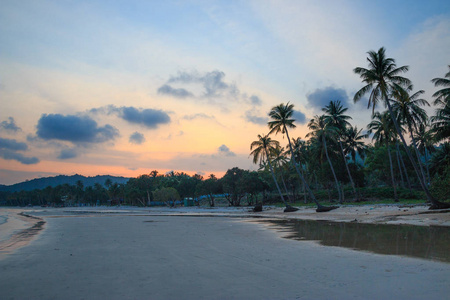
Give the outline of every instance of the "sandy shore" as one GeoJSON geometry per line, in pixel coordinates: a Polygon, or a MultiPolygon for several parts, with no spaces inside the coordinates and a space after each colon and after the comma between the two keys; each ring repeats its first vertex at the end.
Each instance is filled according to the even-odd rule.
{"type": "MultiPolygon", "coordinates": [[[[441,262],[391,255],[382,255],[336,247],[326,247],[313,242],[302,242],[280,238],[279,233],[267,229],[266,225],[245,221],[256,215],[246,208],[206,209],[191,208],[159,209],[121,207],[117,208],[68,208],[58,209],[36,208],[27,210],[27,214],[42,218],[46,223],[38,238],[0,259],[0,299],[444,299],[450,292],[450,264],[441,262]]],[[[312,209],[304,209],[288,214],[277,208],[268,208],[255,216],[267,218],[286,218],[315,219],[367,223],[399,223],[449,226],[448,213],[427,214],[427,207],[379,207],[365,206],[340,208],[331,212],[318,214],[312,209]]]]}

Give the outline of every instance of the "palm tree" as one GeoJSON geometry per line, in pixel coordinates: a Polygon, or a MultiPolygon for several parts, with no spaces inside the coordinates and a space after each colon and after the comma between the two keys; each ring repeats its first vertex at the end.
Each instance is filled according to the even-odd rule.
{"type": "Polygon", "coordinates": [[[411,95],[409,94],[412,90],[414,86],[410,85],[406,89],[396,86],[392,93],[393,98],[392,101],[393,101],[392,108],[396,115],[397,120],[407,125],[416,155],[420,170],[423,178],[426,183],[426,178],[424,174],[416,141],[414,135],[413,126],[417,132],[418,124],[422,124],[427,122],[428,117],[426,111],[419,106],[424,105],[430,105],[427,101],[418,97],[424,93],[423,89],[411,95]]]}
{"type": "Polygon", "coordinates": [[[279,142],[270,138],[269,135],[258,135],[258,140],[252,142],[250,148],[253,151],[249,154],[253,156],[253,163],[257,164],[258,160],[261,163],[265,161],[268,163],[272,177],[282,200],[286,207],[289,208],[283,196],[280,188],[276,179],[272,165],[270,159],[270,151],[274,148],[279,147],[279,142]]]}
{"type": "MultiPolygon", "coordinates": [[[[445,78],[435,78],[430,81],[435,84],[436,88],[438,86],[444,86],[444,88],[434,93],[432,96],[436,98],[434,104],[434,105],[441,104],[449,103],[450,101],[450,72],[446,73],[445,78]]],[[[450,65],[448,65],[449,69],[450,69],[450,65]]]]}
{"type": "Polygon", "coordinates": [[[309,128],[313,131],[309,133],[308,132],[307,136],[313,136],[319,141],[323,144],[323,148],[325,153],[336,184],[337,189],[339,197],[339,202],[341,203],[343,202],[340,189],[339,183],[333,166],[328,153],[326,139],[329,138],[333,138],[337,135],[338,129],[331,124],[326,122],[326,118],[324,114],[320,116],[316,115],[308,124],[308,128],[309,128]]]}
{"type": "MultiPolygon", "coordinates": [[[[294,157],[295,161],[299,163],[300,167],[300,173],[301,171],[303,177],[306,179],[305,174],[303,168],[303,162],[305,162],[305,167],[307,170],[306,147],[306,142],[304,141],[300,138],[293,138],[292,140],[294,153],[294,157]]],[[[305,185],[303,182],[302,186],[303,188],[304,202],[307,203],[307,197],[305,185]]]]}
{"type": "Polygon", "coordinates": [[[322,109],[325,113],[325,121],[337,129],[337,137],[340,148],[341,155],[342,155],[349,179],[351,183],[355,197],[356,201],[358,197],[355,185],[349,169],[347,160],[345,156],[341,138],[343,136],[346,129],[351,124],[346,120],[353,119],[349,116],[344,114],[349,108],[344,108],[340,101],[330,101],[329,105],[322,109]]]}
{"type": "Polygon", "coordinates": [[[342,142],[344,146],[344,150],[343,151],[345,156],[350,155],[355,165],[357,165],[356,154],[357,154],[363,159],[364,159],[367,151],[367,147],[364,142],[364,139],[369,137],[367,133],[362,133],[362,129],[358,130],[357,126],[353,127],[354,126],[348,126],[343,133],[343,138],[342,142]]]}
{"type": "Polygon", "coordinates": [[[441,107],[437,109],[435,116],[431,116],[432,126],[432,130],[434,134],[434,138],[436,142],[443,142],[450,141],[450,100],[441,107]]]}
{"type": "Polygon", "coordinates": [[[395,180],[394,176],[392,159],[391,154],[389,142],[390,143],[394,137],[394,133],[392,132],[392,128],[391,124],[392,119],[387,111],[383,113],[375,112],[372,117],[373,119],[368,125],[369,133],[373,133],[372,139],[376,141],[376,143],[380,145],[385,144],[388,152],[389,161],[390,165],[390,169],[392,184],[394,191],[394,196],[395,202],[399,202],[398,198],[395,180]]]}
{"type": "Polygon", "coordinates": [[[430,127],[430,123],[428,122],[426,123],[419,124],[418,129],[416,133],[415,138],[417,142],[418,149],[420,153],[424,155],[425,159],[425,164],[427,172],[428,180],[430,183],[431,179],[429,171],[429,165],[430,153],[433,153],[435,151],[434,144],[433,146],[434,140],[432,130],[428,128],[430,127]]]}
{"type": "Polygon", "coordinates": [[[275,166],[280,172],[280,177],[287,196],[290,202],[292,201],[290,195],[289,197],[289,192],[284,179],[283,168],[285,167],[287,160],[286,156],[283,155],[284,151],[284,148],[279,145],[277,146],[272,148],[270,152],[271,156],[273,156],[274,157],[273,162],[275,166]]]}
{"type": "Polygon", "coordinates": [[[369,63],[369,69],[358,67],[353,70],[362,80],[366,85],[357,92],[354,97],[354,102],[359,101],[366,93],[370,92],[368,103],[368,107],[372,106],[372,114],[378,101],[383,101],[387,107],[394,122],[394,125],[401,139],[408,157],[419,179],[420,184],[426,195],[428,200],[431,204],[430,209],[440,209],[450,207],[450,205],[436,200],[429,191],[411,154],[394,114],[388,97],[394,86],[398,85],[403,86],[407,86],[411,84],[410,80],[398,75],[409,70],[408,66],[397,67],[394,59],[386,57],[385,50],[382,46],[377,52],[373,51],[368,52],[369,56],[367,59],[369,63]]]}
{"type": "Polygon", "coordinates": [[[270,130],[269,134],[275,132],[276,134],[280,132],[283,134],[286,134],[289,145],[290,152],[291,156],[291,161],[295,168],[297,173],[301,180],[304,184],[311,198],[316,203],[317,207],[316,212],[322,212],[329,211],[335,207],[325,207],[320,204],[317,200],[302,174],[301,173],[295,160],[292,146],[290,136],[289,138],[288,128],[295,128],[296,126],[294,123],[295,119],[292,119],[294,105],[288,103],[286,104],[282,103],[278,105],[273,107],[269,113],[269,116],[272,120],[268,122],[268,125],[270,130]]]}

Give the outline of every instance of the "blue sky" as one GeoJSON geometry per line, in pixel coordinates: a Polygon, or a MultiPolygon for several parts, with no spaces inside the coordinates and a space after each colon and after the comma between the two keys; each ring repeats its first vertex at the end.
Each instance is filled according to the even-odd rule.
{"type": "Polygon", "coordinates": [[[367,51],[385,47],[389,57],[395,58],[398,65],[410,65],[410,71],[405,75],[413,81],[416,90],[425,89],[424,98],[430,101],[434,88],[430,80],[444,75],[450,62],[450,3],[446,1],[262,1],[2,1],[0,8],[0,97],[2,104],[0,115],[0,184],[8,184],[41,176],[78,173],[85,175],[105,174],[135,176],[157,170],[220,175],[232,167],[256,169],[248,156],[250,143],[260,134],[268,132],[265,122],[271,106],[290,101],[295,104],[298,127],[291,136],[305,138],[307,131],[306,123],[332,98],[338,98],[348,106],[355,125],[365,127],[370,121],[370,112],[363,103],[352,104],[353,95],[361,86],[359,79],[352,71],[356,66],[366,66],[367,51]]]}

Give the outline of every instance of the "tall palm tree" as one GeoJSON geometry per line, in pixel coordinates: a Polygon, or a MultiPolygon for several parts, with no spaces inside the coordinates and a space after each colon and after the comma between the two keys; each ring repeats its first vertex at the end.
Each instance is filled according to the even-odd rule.
{"type": "Polygon", "coordinates": [[[250,147],[251,153],[249,154],[253,156],[253,163],[257,164],[258,160],[261,163],[265,161],[268,163],[272,177],[282,200],[286,207],[288,207],[277,181],[275,175],[271,162],[270,157],[270,150],[276,147],[279,147],[279,142],[271,139],[268,135],[258,135],[258,140],[252,142],[250,147]]]}
{"type": "MultiPolygon", "coordinates": [[[[306,142],[299,137],[300,138],[293,138],[292,141],[294,153],[294,158],[296,162],[300,165],[300,171],[305,179],[306,181],[306,178],[303,167],[304,163],[305,165],[306,170],[307,168],[306,142]]],[[[307,203],[307,197],[305,184],[303,182],[302,186],[303,188],[304,202],[307,203]]]]}
{"type": "Polygon", "coordinates": [[[426,123],[428,118],[426,111],[419,106],[430,104],[425,100],[418,97],[424,93],[423,89],[411,95],[410,92],[414,89],[411,84],[404,89],[396,85],[392,92],[392,108],[398,121],[407,125],[413,145],[417,158],[417,160],[421,174],[426,183],[426,178],[423,170],[417,145],[414,134],[415,130],[412,128],[418,129],[418,124],[426,123]]]}
{"type": "Polygon", "coordinates": [[[429,171],[429,164],[430,154],[434,152],[435,150],[433,143],[434,143],[434,139],[432,131],[430,128],[430,123],[428,122],[426,123],[419,124],[418,129],[415,136],[415,139],[417,142],[418,149],[423,156],[424,154],[425,160],[425,164],[427,172],[428,179],[428,183],[430,183],[431,179],[429,171]]]}
{"type": "Polygon", "coordinates": [[[284,179],[284,175],[283,168],[285,167],[287,160],[286,156],[284,154],[284,148],[279,145],[277,146],[272,148],[270,152],[271,156],[274,156],[273,160],[272,160],[276,168],[280,171],[279,174],[279,178],[280,178],[289,201],[292,201],[291,197],[289,196],[289,192],[284,179]]]}
{"type": "Polygon", "coordinates": [[[326,118],[324,114],[320,116],[316,115],[308,124],[308,128],[309,128],[313,131],[309,133],[308,132],[307,137],[312,136],[316,137],[318,141],[319,141],[323,144],[323,148],[333,175],[338,193],[339,197],[339,202],[342,203],[343,201],[338,180],[332,163],[329,155],[326,142],[327,138],[333,139],[337,135],[338,129],[331,124],[326,122],[326,118]]]}
{"type": "Polygon", "coordinates": [[[346,155],[350,155],[352,159],[356,165],[356,154],[357,154],[364,159],[367,149],[367,144],[366,146],[363,139],[368,138],[368,133],[362,133],[362,129],[358,129],[356,125],[355,127],[349,126],[345,131],[343,136],[344,152],[346,155]]]}
{"type": "Polygon", "coordinates": [[[393,169],[393,165],[392,160],[390,148],[390,142],[394,139],[394,134],[392,130],[392,119],[387,111],[383,113],[375,112],[372,117],[374,119],[367,125],[369,133],[373,133],[372,139],[376,141],[376,143],[380,145],[385,144],[388,152],[389,161],[390,165],[390,169],[392,184],[394,191],[394,198],[397,203],[399,201],[397,191],[393,169]]]}
{"type": "MultiPolygon", "coordinates": [[[[435,78],[431,80],[433,84],[434,83],[436,87],[439,86],[444,86],[444,88],[440,90],[439,90],[433,94],[433,97],[435,97],[434,105],[441,104],[449,103],[450,101],[450,72],[446,73],[445,78],[435,78]]],[[[449,69],[450,70],[450,65],[448,65],[449,69]]]]}
{"type": "Polygon", "coordinates": [[[423,179],[412,155],[403,136],[399,125],[393,113],[389,98],[390,93],[395,85],[406,86],[411,84],[410,80],[399,75],[409,70],[408,66],[397,67],[394,59],[386,57],[385,50],[382,46],[377,52],[373,51],[368,52],[369,57],[367,59],[369,63],[369,69],[358,67],[352,71],[359,75],[365,85],[354,95],[354,102],[359,101],[365,94],[370,92],[368,103],[368,107],[372,106],[373,113],[377,103],[381,101],[387,106],[393,120],[395,128],[401,139],[408,157],[416,173],[422,188],[427,196],[427,200],[431,203],[430,209],[438,209],[450,207],[450,204],[439,202],[430,193],[426,184],[423,179]]]}
{"type": "Polygon", "coordinates": [[[342,142],[342,138],[347,127],[352,125],[346,120],[353,119],[349,116],[344,114],[349,108],[344,108],[340,101],[331,101],[326,107],[321,110],[325,112],[325,121],[337,129],[337,139],[340,147],[340,151],[343,158],[344,162],[355,196],[356,201],[358,197],[355,185],[349,169],[347,160],[345,156],[343,147],[342,142]]]}
{"type": "Polygon", "coordinates": [[[435,115],[430,118],[432,122],[432,130],[434,134],[434,138],[436,142],[443,142],[450,141],[450,101],[446,102],[448,103],[443,103],[442,107],[438,108],[435,115]]]}
{"type": "Polygon", "coordinates": [[[317,207],[316,212],[322,212],[329,211],[335,207],[327,207],[323,206],[318,202],[316,198],[305,179],[301,173],[297,164],[295,161],[294,154],[291,142],[289,135],[288,128],[295,128],[296,126],[294,123],[295,119],[291,118],[294,112],[293,107],[295,105],[287,103],[286,105],[282,103],[278,105],[273,107],[269,113],[269,117],[272,119],[268,123],[268,125],[270,130],[269,134],[273,133],[277,134],[278,133],[286,134],[287,139],[289,143],[289,147],[291,156],[291,161],[295,168],[297,173],[301,180],[304,184],[311,198],[316,203],[317,207]]]}
{"type": "Polygon", "coordinates": [[[362,133],[362,129],[358,130],[357,126],[353,127],[354,126],[349,126],[344,130],[342,142],[344,146],[344,154],[346,158],[348,154],[351,157],[355,165],[357,165],[356,154],[364,160],[367,150],[367,146],[364,142],[364,139],[368,138],[368,133],[362,133]]]}

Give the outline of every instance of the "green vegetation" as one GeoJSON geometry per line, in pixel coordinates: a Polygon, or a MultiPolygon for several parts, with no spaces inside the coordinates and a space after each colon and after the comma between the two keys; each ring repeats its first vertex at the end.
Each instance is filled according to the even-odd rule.
{"type": "Polygon", "coordinates": [[[177,201],[188,198],[205,202],[212,207],[224,202],[231,206],[281,203],[290,211],[300,205],[315,205],[318,212],[331,210],[336,202],[356,204],[371,202],[384,203],[400,202],[405,204],[428,203],[433,209],[448,208],[450,177],[450,72],[443,77],[431,80],[435,85],[443,88],[434,94],[435,115],[430,117],[421,106],[429,106],[428,101],[419,98],[424,92],[420,90],[414,93],[411,81],[405,77],[400,76],[408,71],[408,66],[397,67],[394,59],[386,57],[385,48],[377,50],[368,52],[368,68],[355,67],[354,72],[359,75],[364,85],[354,96],[354,102],[360,101],[368,93],[368,104],[372,109],[372,119],[367,126],[368,134],[351,125],[351,117],[345,114],[347,110],[338,99],[332,99],[323,109],[324,114],[315,116],[308,124],[310,131],[306,136],[308,140],[289,137],[289,129],[295,128],[294,105],[289,103],[274,106],[269,113],[268,134],[260,134],[250,147],[253,162],[259,166],[259,171],[248,171],[236,167],[229,169],[220,180],[212,174],[206,179],[199,175],[190,176],[184,173],[172,172],[162,175],[156,170],[123,183],[107,180],[104,185],[97,184],[85,188],[80,180],[73,185],[66,184],[27,191],[0,193],[0,205],[110,205],[125,204],[139,206],[162,205],[176,205],[177,201]],[[286,137],[286,144],[283,148],[273,137],[278,134],[286,137]],[[368,145],[363,142],[369,135],[374,143],[368,145]],[[375,111],[381,105],[386,111],[375,111]],[[408,144],[404,136],[410,139],[408,144]]]}

